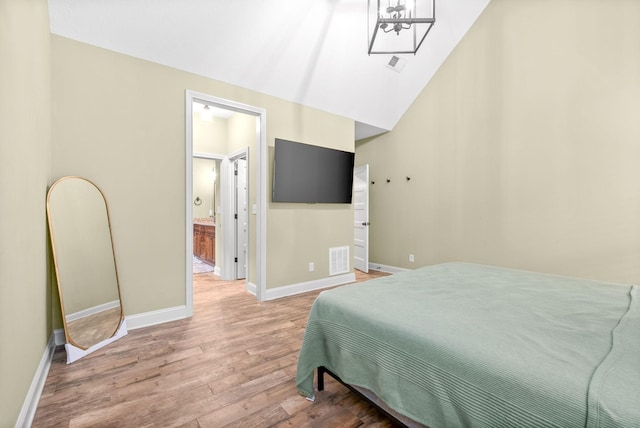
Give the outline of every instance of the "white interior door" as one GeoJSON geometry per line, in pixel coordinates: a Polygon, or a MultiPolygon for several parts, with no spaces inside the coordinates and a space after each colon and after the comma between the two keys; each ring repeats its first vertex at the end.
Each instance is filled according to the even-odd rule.
{"type": "Polygon", "coordinates": [[[353,192],[354,214],[354,267],[363,272],[368,272],[369,258],[369,164],[354,168],[353,192]]]}
{"type": "Polygon", "coordinates": [[[221,215],[216,218],[216,238],[222,242],[222,249],[221,254],[216,255],[216,264],[220,266],[220,275],[222,280],[235,280],[235,221],[233,220],[235,216],[235,172],[233,162],[226,157],[221,162],[221,202],[220,207],[221,215]]]}
{"type": "Polygon", "coordinates": [[[247,179],[247,172],[246,159],[236,159],[234,163],[235,167],[236,189],[235,225],[236,233],[236,249],[235,253],[236,261],[236,279],[245,279],[247,275],[247,262],[248,228],[248,202],[247,179]]]}

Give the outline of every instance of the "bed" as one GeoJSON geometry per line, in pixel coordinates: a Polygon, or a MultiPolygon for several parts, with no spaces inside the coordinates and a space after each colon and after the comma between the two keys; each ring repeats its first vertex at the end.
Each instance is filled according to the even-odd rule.
{"type": "Polygon", "coordinates": [[[444,263],[321,292],[311,309],[298,362],[296,381],[301,395],[314,399],[314,371],[319,368],[326,369],[355,389],[370,392],[388,408],[411,421],[433,428],[448,427],[640,427],[640,294],[637,286],[616,284],[465,263],[444,263]]]}

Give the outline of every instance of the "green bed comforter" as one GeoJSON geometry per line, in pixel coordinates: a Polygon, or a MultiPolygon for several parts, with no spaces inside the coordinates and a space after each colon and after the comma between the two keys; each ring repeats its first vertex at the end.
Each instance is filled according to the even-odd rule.
{"type": "Polygon", "coordinates": [[[314,396],[313,380],[315,367],[325,366],[348,383],[372,390],[393,409],[432,428],[447,427],[640,427],[640,294],[637,287],[463,263],[446,263],[321,292],[311,310],[298,363],[296,384],[302,395],[314,396]]]}

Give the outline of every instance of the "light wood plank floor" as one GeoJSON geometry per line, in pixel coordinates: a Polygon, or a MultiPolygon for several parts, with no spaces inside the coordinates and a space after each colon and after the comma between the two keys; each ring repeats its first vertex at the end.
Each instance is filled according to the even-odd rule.
{"type": "Polygon", "coordinates": [[[82,347],[86,349],[93,345],[109,338],[113,336],[117,330],[120,324],[121,314],[121,309],[120,306],[102,311],[67,323],[68,333],[75,345],[82,347]]]}
{"type": "MultiPolygon", "coordinates": [[[[390,427],[390,421],[333,379],[327,378],[325,391],[317,394],[314,404],[299,395],[295,387],[296,363],[310,307],[318,291],[262,303],[244,291],[242,282],[220,281],[211,273],[194,274],[194,316],[189,319],[131,331],[129,335],[74,363],[67,366],[63,347],[57,350],[36,412],[33,427],[318,427],[390,427]]],[[[382,274],[364,275],[356,271],[358,281],[382,274]]]]}

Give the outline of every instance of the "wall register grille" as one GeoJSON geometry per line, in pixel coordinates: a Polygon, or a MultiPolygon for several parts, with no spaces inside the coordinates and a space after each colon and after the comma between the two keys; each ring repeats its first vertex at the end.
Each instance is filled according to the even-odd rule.
{"type": "Polygon", "coordinates": [[[349,273],[349,249],[348,245],[343,247],[335,247],[329,249],[330,265],[330,275],[335,275],[340,274],[349,273]]]}

